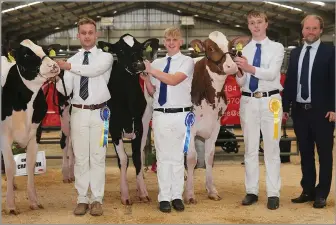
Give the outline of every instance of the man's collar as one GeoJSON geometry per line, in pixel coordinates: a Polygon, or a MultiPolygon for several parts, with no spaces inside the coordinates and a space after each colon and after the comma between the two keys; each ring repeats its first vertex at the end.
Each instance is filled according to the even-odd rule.
{"type": "Polygon", "coordinates": [[[266,36],[263,40],[259,41],[253,40],[252,38],[251,43],[251,45],[252,43],[254,47],[257,43],[260,43],[262,45],[268,44],[269,40],[270,39],[266,36]]]}
{"type": "Polygon", "coordinates": [[[305,42],[302,49],[306,49],[307,46],[311,46],[312,48],[317,49],[319,46],[321,42],[321,41],[319,38],[318,40],[311,44],[308,44],[305,42]]]}
{"type": "Polygon", "coordinates": [[[169,56],[167,52],[166,57],[166,58],[171,57],[173,59],[175,59],[181,56],[182,54],[180,50],[179,52],[172,56],[169,56]]]}
{"type": "Polygon", "coordinates": [[[85,50],[84,48],[80,49],[80,53],[81,51],[83,55],[85,51],[89,51],[91,54],[95,55],[96,54],[98,50],[96,46],[93,47],[89,50],[85,50]]]}

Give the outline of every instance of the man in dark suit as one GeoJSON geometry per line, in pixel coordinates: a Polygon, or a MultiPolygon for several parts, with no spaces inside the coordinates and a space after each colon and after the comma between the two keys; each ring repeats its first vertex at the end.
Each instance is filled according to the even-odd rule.
{"type": "Polygon", "coordinates": [[[301,23],[302,27],[302,32],[305,42],[303,46],[292,50],[287,73],[287,77],[284,87],[283,103],[284,119],[287,120],[289,116],[289,110],[292,106],[291,115],[293,120],[295,135],[296,133],[301,159],[301,165],[302,175],[301,184],[303,191],[299,197],[292,199],[292,203],[302,203],[310,201],[314,201],[313,208],[322,208],[326,206],[326,200],[329,195],[332,177],[332,167],[333,157],[332,153],[333,145],[333,138],[335,115],[335,48],[322,43],[320,39],[324,23],[321,17],[314,15],[307,15],[301,23]],[[316,144],[320,167],[318,184],[316,187],[316,173],[314,151],[315,144],[316,144]]]}

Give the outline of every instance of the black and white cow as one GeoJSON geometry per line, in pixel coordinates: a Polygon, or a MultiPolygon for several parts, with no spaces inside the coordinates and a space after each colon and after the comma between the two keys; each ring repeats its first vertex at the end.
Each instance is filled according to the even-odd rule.
{"type": "Polygon", "coordinates": [[[15,200],[13,185],[13,181],[16,167],[11,147],[14,140],[22,147],[27,147],[27,167],[28,180],[27,184],[28,194],[31,209],[43,208],[38,200],[34,183],[34,171],[38,146],[36,140],[36,130],[38,126],[43,119],[47,111],[47,103],[41,87],[45,81],[58,75],[60,71],[58,65],[47,56],[41,47],[36,45],[31,40],[23,40],[15,53],[16,63],[9,64],[5,56],[1,56],[1,71],[2,91],[1,95],[2,101],[0,129],[0,148],[3,154],[6,170],[7,183],[6,204],[9,213],[18,214],[15,204],[15,200]]]}
{"type": "Polygon", "coordinates": [[[159,39],[149,39],[142,43],[138,42],[131,34],[124,34],[117,42],[113,44],[101,41],[98,42],[98,46],[106,52],[115,53],[117,56],[117,60],[113,65],[110,79],[108,85],[111,95],[111,99],[107,103],[111,111],[109,130],[113,141],[118,158],[118,163],[121,173],[120,183],[121,191],[121,200],[123,204],[128,205],[132,204],[130,199],[127,178],[128,157],[123,146],[123,137],[131,139],[132,147],[132,155],[133,163],[136,169],[137,193],[141,201],[146,202],[150,201],[145,183],[144,184],[141,144],[143,133],[142,119],[146,106],[146,100],[140,85],[139,78],[139,72],[145,70],[143,62],[144,57],[154,56],[158,49],[159,39]]]}

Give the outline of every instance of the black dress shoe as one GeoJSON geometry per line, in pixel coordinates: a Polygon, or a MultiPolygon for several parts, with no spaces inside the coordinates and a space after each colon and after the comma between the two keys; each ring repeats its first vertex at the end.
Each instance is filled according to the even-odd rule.
{"type": "Polygon", "coordinates": [[[313,207],[316,208],[324,208],[326,205],[326,199],[324,198],[316,198],[313,204],[313,207]]]}
{"type": "Polygon", "coordinates": [[[184,205],[181,199],[174,199],[172,202],[172,204],[173,208],[177,211],[184,211],[184,205]]]}
{"type": "Polygon", "coordinates": [[[258,196],[254,194],[247,194],[243,200],[242,203],[242,205],[252,205],[254,203],[258,201],[258,196]]]}
{"type": "Polygon", "coordinates": [[[279,197],[274,196],[272,197],[268,197],[267,208],[271,210],[275,210],[275,209],[279,208],[279,197]]]}
{"type": "Polygon", "coordinates": [[[290,200],[294,203],[304,203],[310,201],[314,201],[315,197],[315,196],[302,193],[299,197],[292,199],[290,200]]]}
{"type": "Polygon", "coordinates": [[[161,212],[163,212],[167,213],[171,212],[171,206],[169,201],[161,201],[159,204],[159,208],[161,212]]]}

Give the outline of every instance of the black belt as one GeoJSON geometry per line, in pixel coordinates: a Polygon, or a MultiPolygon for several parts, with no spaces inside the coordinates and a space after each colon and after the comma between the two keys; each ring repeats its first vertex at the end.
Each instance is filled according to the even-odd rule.
{"type": "Polygon", "coordinates": [[[312,108],[312,104],[310,103],[304,103],[296,102],[296,105],[300,107],[301,108],[306,109],[304,110],[308,110],[312,108]]]}
{"type": "Polygon", "coordinates": [[[191,111],[192,109],[192,107],[187,107],[183,108],[155,108],[154,111],[157,111],[165,113],[171,113],[184,112],[191,111]]]}
{"type": "Polygon", "coordinates": [[[259,98],[264,97],[268,97],[272,95],[280,93],[280,91],[278,90],[272,90],[274,91],[264,92],[253,92],[255,93],[245,92],[243,90],[242,95],[245,96],[259,98]]]}
{"type": "Polygon", "coordinates": [[[80,108],[93,110],[102,108],[102,107],[106,106],[106,102],[99,104],[85,105],[77,104],[73,104],[71,105],[77,108],[80,108]]]}

